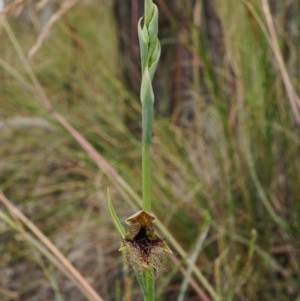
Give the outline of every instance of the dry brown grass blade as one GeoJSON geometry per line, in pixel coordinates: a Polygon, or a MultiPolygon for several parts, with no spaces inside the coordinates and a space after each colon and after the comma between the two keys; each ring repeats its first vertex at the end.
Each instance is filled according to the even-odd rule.
{"type": "Polygon", "coordinates": [[[100,155],[97,151],[79,132],[61,115],[57,112],[53,110],[52,115],[70,134],[79,144],[86,152],[90,157],[103,172],[107,175],[118,181],[122,178],[121,177],[117,171],[100,155]]]}
{"type": "Polygon", "coordinates": [[[274,24],[269,5],[267,0],[261,0],[267,28],[268,28],[271,47],[278,65],[284,84],[287,93],[292,109],[296,121],[300,126],[300,110],[299,112],[300,104],[300,100],[292,85],[291,80],[289,75],[281,53],[278,41],[274,24]]]}
{"type": "Polygon", "coordinates": [[[79,1],[77,0],[67,0],[69,1],[64,1],[59,10],[54,13],[49,20],[42,30],[35,44],[30,50],[28,54],[28,56],[30,59],[34,56],[41,46],[44,41],[47,37],[53,25],[70,9],[79,1]]]}
{"type": "Polygon", "coordinates": [[[27,229],[31,231],[34,235],[42,244],[59,262],[62,265],[66,272],[65,274],[68,275],[78,288],[89,300],[96,301],[104,301],[90,285],[78,271],[69,261],[55,246],[27,217],[8,199],[0,190],[0,202],[5,206],[12,216],[23,224],[27,229]]]}

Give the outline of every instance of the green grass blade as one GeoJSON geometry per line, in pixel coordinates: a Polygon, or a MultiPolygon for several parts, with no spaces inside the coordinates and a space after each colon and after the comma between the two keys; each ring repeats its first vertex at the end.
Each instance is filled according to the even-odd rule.
{"type": "Polygon", "coordinates": [[[114,224],[116,228],[122,239],[126,238],[125,237],[125,231],[115,211],[112,203],[110,197],[109,192],[108,190],[107,195],[108,208],[114,224]]]}

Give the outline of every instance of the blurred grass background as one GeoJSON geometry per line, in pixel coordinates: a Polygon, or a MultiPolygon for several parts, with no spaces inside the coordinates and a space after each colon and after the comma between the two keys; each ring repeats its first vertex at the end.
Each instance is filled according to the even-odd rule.
{"type": "MultiPolygon", "coordinates": [[[[299,125],[292,110],[282,77],[270,43],[261,1],[174,1],[157,1],[160,12],[162,56],[154,82],[156,93],[156,111],[152,155],[154,212],[188,254],[194,254],[195,262],[222,300],[300,300],[300,206],[299,197],[300,151],[299,125]]],[[[113,227],[106,205],[106,188],[110,188],[111,198],[120,217],[124,220],[134,211],[123,188],[97,168],[89,156],[41,104],[39,98],[5,28],[1,18],[0,37],[0,188],[46,235],[78,269],[104,300],[141,300],[135,281],[123,273],[121,256],[118,251],[119,239],[113,227]]],[[[55,109],[78,130],[119,173],[135,192],[141,194],[140,106],[138,94],[140,80],[136,22],[142,14],[142,1],[82,1],[62,14],[51,28],[41,46],[28,62],[55,109]]],[[[15,229],[7,220],[11,217],[4,207],[0,207],[0,300],[86,300],[73,283],[15,229]]],[[[299,94],[300,5],[297,0],[283,1],[269,1],[282,57],[293,87],[299,94]]],[[[7,21],[23,51],[27,56],[50,17],[60,10],[60,2],[48,1],[44,8],[38,11],[33,1],[7,12],[7,21]]],[[[157,281],[160,300],[212,300],[208,293],[201,299],[191,286],[183,288],[184,276],[174,267],[157,281]]]]}

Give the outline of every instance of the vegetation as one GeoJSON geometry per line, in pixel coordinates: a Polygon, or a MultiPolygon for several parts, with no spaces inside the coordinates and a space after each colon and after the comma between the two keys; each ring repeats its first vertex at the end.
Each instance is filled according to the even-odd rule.
{"type": "MultiPolygon", "coordinates": [[[[168,273],[163,273],[156,283],[157,300],[266,300],[299,301],[300,204],[299,199],[299,87],[300,7],[298,1],[214,1],[176,1],[168,8],[160,1],[156,1],[162,16],[161,31],[162,59],[154,79],[156,110],[151,153],[152,167],[152,195],[153,199],[152,210],[156,217],[154,224],[160,236],[164,237],[175,254],[168,273]],[[184,11],[184,21],[178,18],[175,9],[184,11]]],[[[134,212],[142,208],[141,151],[141,105],[136,90],[128,86],[123,72],[132,62],[123,59],[112,1],[80,3],[66,0],[67,5],[56,8],[52,14],[56,22],[42,30],[36,25],[44,21],[37,16],[31,23],[25,10],[16,17],[17,2],[12,2],[0,17],[0,104],[0,190],[0,300],[143,300],[132,272],[122,267],[118,236],[108,213],[106,192],[109,187],[111,201],[122,223],[134,212]]]]}

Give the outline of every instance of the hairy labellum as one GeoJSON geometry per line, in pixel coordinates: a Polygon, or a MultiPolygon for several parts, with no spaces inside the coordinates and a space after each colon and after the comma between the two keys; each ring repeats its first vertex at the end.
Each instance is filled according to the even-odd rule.
{"type": "Polygon", "coordinates": [[[122,244],[121,250],[126,253],[127,260],[133,267],[135,271],[142,273],[151,268],[154,277],[157,277],[160,273],[166,269],[166,263],[169,257],[172,253],[166,243],[154,233],[153,222],[155,218],[144,210],[142,210],[129,217],[126,221],[130,228],[123,241],[122,244]]]}

